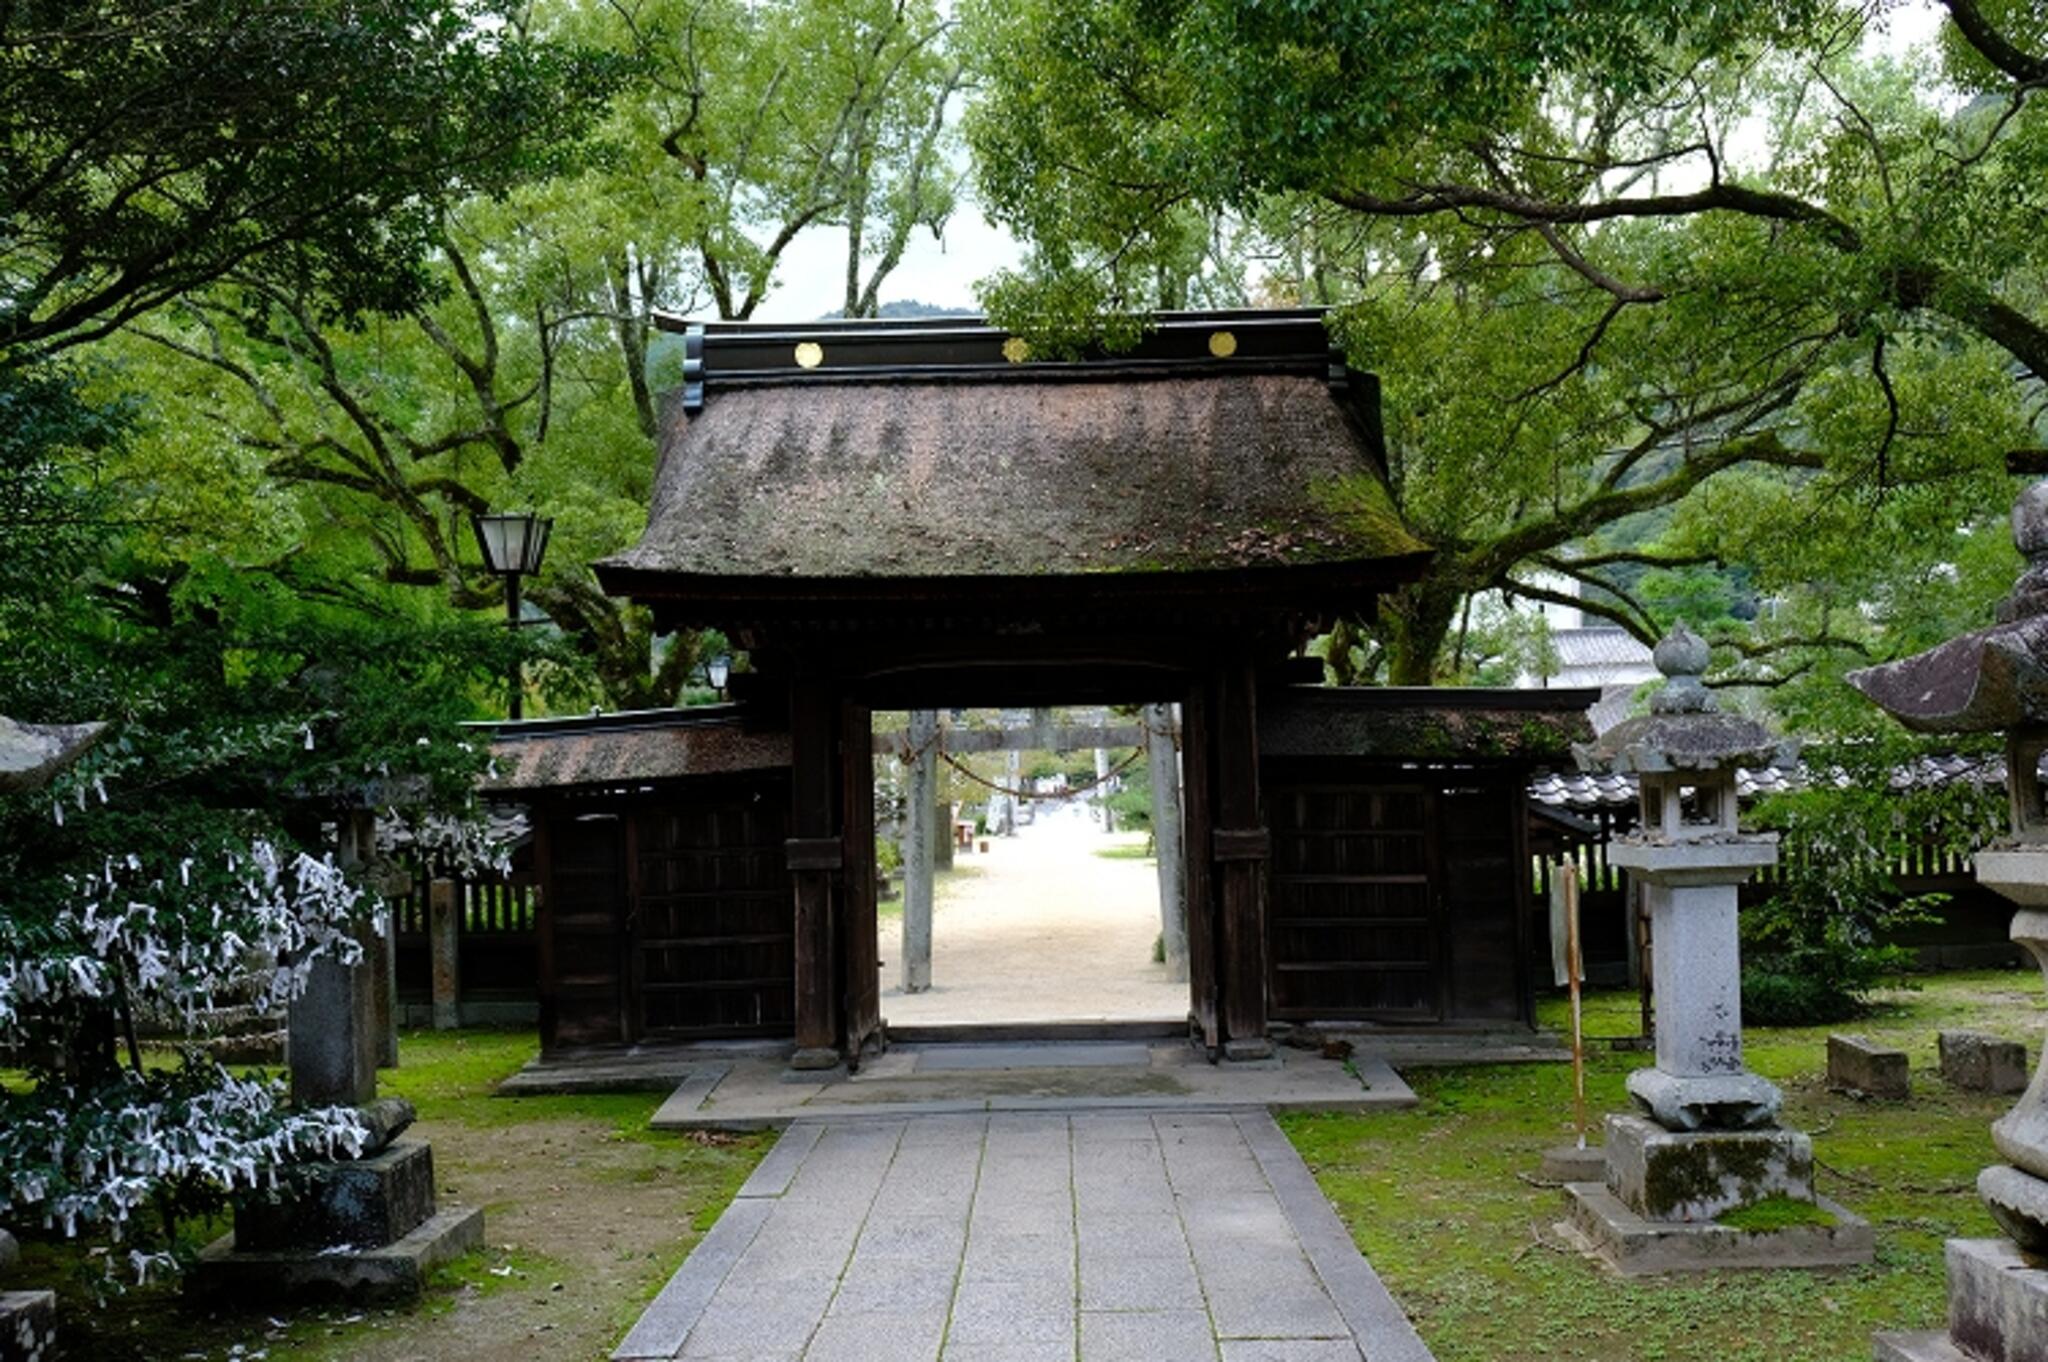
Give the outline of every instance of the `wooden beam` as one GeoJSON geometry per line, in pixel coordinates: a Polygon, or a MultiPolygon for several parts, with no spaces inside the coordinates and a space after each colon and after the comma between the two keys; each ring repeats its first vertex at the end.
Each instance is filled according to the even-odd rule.
{"type": "Polygon", "coordinates": [[[838,761],[839,702],[829,681],[804,676],[791,684],[792,803],[787,856],[793,885],[795,948],[795,1048],[791,1064],[798,1069],[833,1068],[840,1060],[841,995],[836,936],[835,904],[843,847],[837,807],[841,774],[838,761]]]}
{"type": "MultiPolygon", "coordinates": [[[[1049,728],[985,729],[944,729],[940,735],[939,751],[955,755],[996,752],[1048,750],[1058,752],[1086,751],[1099,748],[1132,748],[1145,744],[1144,726],[1135,723],[1103,726],[1057,726],[1049,728]]],[[[874,734],[873,749],[876,755],[900,756],[907,748],[906,731],[874,734]]]]}

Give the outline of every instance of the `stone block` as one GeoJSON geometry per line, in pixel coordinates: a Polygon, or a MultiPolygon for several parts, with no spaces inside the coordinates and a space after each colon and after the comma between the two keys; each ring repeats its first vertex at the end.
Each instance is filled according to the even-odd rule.
{"type": "Polygon", "coordinates": [[[1540,1176],[1547,1181],[1559,1183],[1601,1181],[1605,1176],[1605,1151],[1599,1146],[1579,1147],[1575,1145],[1567,1145],[1545,1150],[1540,1165],[1540,1176]]]}
{"type": "Polygon", "coordinates": [[[308,1250],[274,1252],[238,1251],[234,1233],[210,1244],[184,1280],[187,1294],[204,1303],[269,1310],[280,1304],[399,1304],[418,1298],[432,1269],[483,1246],[483,1209],[458,1207],[441,1210],[396,1242],[364,1251],[308,1250]]]}
{"type": "Polygon", "coordinates": [[[400,1140],[376,1155],[362,1160],[306,1165],[301,1174],[306,1183],[273,1201],[251,1199],[236,1208],[235,1239],[245,1252],[288,1252],[340,1247],[367,1249],[393,1244],[424,1222],[434,1213],[435,1195],[431,1149],[424,1141],[400,1140]]]}
{"type": "Polygon", "coordinates": [[[48,1291],[24,1291],[20,1292],[0,1292],[0,1362],[43,1362],[56,1356],[56,1295],[48,1291]]]}
{"type": "Polygon", "coordinates": [[[1965,1352],[1983,1362],[2048,1362],[2048,1270],[2029,1261],[2014,1245],[2005,1239],[1954,1240],[1945,1244],[1949,1293],[1950,1339],[1965,1352]]]}
{"type": "Polygon", "coordinates": [[[1558,1227],[1561,1233],[1625,1277],[1694,1271],[1839,1267],[1866,1264],[1874,1258],[1874,1232],[1869,1223],[1825,1197],[1815,1197],[1815,1205],[1832,1218],[1833,1224],[1800,1225],[1762,1232],[1740,1230],[1714,1222],[1675,1222],[1648,1219],[1632,1210],[1603,1183],[1580,1183],[1566,1186],[1569,1220],[1558,1227]]]}
{"type": "Polygon", "coordinates": [[[2001,1094],[2017,1094],[2027,1089],[2030,1078],[2024,1044],[1981,1033],[1963,1030],[1944,1030],[1938,1036],[1941,1074],[1945,1082],[1960,1089],[2001,1094]]]}
{"type": "Polygon", "coordinates": [[[1673,1132],[1639,1116],[1610,1115],[1606,1131],[1606,1184],[1631,1210],[1653,1221],[1711,1221],[1724,1212],[1778,1195],[1809,1202],[1814,1200],[1812,1143],[1803,1133],[1778,1129],[1735,1131],[1673,1132]]]}
{"type": "Polygon", "coordinates": [[[1873,1341],[1874,1362],[1974,1362],[1969,1356],[1958,1348],[1944,1331],[1897,1331],[1877,1334],[1873,1341]]]}
{"type": "Polygon", "coordinates": [[[1882,1098],[1903,1099],[1910,1096],[1909,1059],[1904,1051],[1879,1045],[1860,1035],[1832,1034],[1827,1039],[1827,1081],[1830,1088],[1882,1098]]]}
{"type": "Polygon", "coordinates": [[[8,1231],[0,1228],[0,1273],[7,1271],[18,1261],[20,1252],[18,1243],[8,1231]]]}

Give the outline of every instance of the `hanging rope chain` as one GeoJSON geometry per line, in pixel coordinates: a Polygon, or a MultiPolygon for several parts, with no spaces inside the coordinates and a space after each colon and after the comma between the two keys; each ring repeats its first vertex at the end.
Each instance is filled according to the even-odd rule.
{"type": "Polygon", "coordinates": [[[1146,751],[1140,747],[1103,774],[1088,782],[1048,794],[1004,787],[982,777],[944,751],[938,752],[939,759],[974,783],[1010,798],[1029,800],[1037,799],[1063,801],[1073,799],[1114,779],[1132,766],[1146,751]]]}

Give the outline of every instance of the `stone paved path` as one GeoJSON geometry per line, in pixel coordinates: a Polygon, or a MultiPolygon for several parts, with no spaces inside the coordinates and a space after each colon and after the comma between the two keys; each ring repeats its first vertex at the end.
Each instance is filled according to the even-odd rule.
{"type": "Polygon", "coordinates": [[[1260,1113],[1003,1114],[794,1124],[614,1354],[616,1359],[730,1359],[734,1362],[1126,1362],[1428,1362],[1431,1356],[1357,1249],[1271,1117],[1260,1113]]]}

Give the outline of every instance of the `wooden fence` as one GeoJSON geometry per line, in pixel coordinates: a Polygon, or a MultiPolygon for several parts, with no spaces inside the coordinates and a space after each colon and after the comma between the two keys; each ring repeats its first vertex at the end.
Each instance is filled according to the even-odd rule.
{"type": "MultiPolygon", "coordinates": [[[[458,1005],[464,1024],[522,1024],[537,1017],[538,954],[536,920],[540,892],[529,870],[516,870],[511,874],[453,881],[460,907],[457,915],[458,1005]]],[[[430,1021],[433,998],[433,972],[429,909],[432,885],[421,879],[406,896],[393,901],[397,947],[397,998],[409,1024],[422,1025],[430,1021]]]]}

